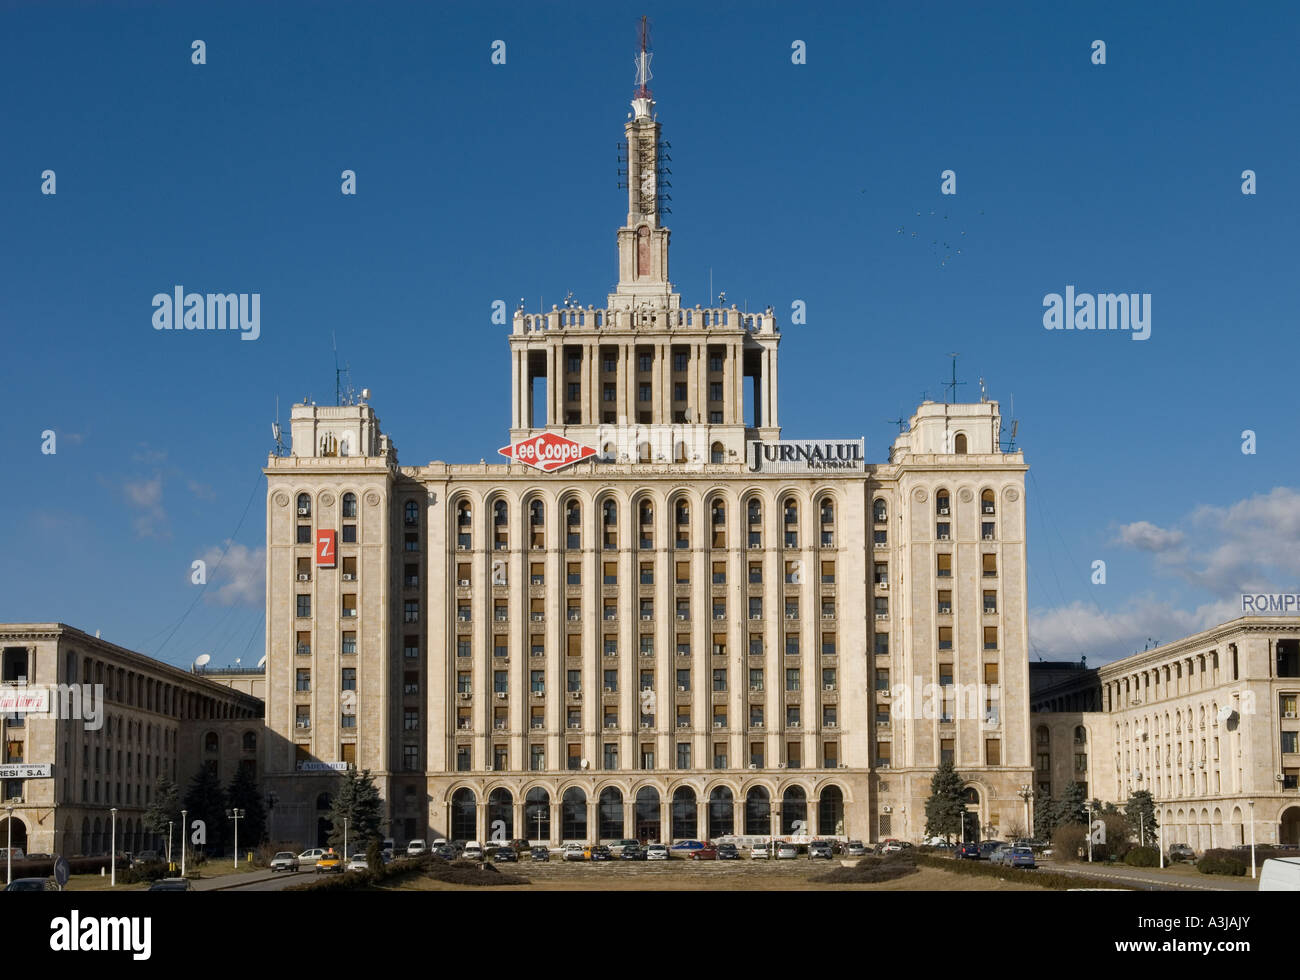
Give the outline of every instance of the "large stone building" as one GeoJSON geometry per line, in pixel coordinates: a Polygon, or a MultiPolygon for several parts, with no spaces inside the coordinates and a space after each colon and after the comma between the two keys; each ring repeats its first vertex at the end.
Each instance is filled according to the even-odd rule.
{"type": "Polygon", "coordinates": [[[777,318],[732,307],[684,307],[669,278],[669,236],[658,194],[660,128],[643,78],[626,125],[628,216],[617,237],[619,282],[603,305],[515,313],[509,339],[512,405],[506,462],[403,466],[369,403],[293,407],[291,452],[267,463],[267,725],[282,741],[267,748],[267,776],[285,832],[319,839],[339,768],[370,769],[388,802],[391,836],[522,837],[543,841],[748,835],[920,836],[934,767],[951,757],[968,779],[972,826],[1008,830],[1020,820],[1031,769],[1027,697],[1024,457],[1001,448],[998,403],[922,404],[884,462],[867,464],[861,440],[780,441],[777,318]]]}
{"type": "MultiPolygon", "coordinates": [[[[13,844],[33,853],[59,853],[67,856],[107,854],[110,849],[111,808],[115,808],[119,850],[134,851],[166,845],[147,831],[143,823],[159,776],[167,776],[184,788],[202,765],[214,766],[223,785],[228,785],[238,767],[251,767],[256,776],[263,745],[262,702],[257,698],[59,623],[0,624],[0,720],[4,749],[0,779],[5,807],[13,806],[13,844]]],[[[0,847],[9,839],[5,818],[0,816],[0,847]]]]}
{"type": "Polygon", "coordinates": [[[1068,782],[1082,783],[1087,797],[1123,804],[1134,790],[1149,790],[1157,802],[1164,844],[1187,843],[1196,850],[1249,843],[1252,810],[1258,843],[1300,843],[1300,618],[1248,616],[1090,670],[1034,670],[1033,715],[1036,796],[1059,796],[1068,782]]]}

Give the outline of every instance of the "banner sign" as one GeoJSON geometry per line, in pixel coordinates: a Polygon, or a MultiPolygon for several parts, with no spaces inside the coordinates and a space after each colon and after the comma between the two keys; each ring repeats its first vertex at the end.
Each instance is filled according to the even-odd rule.
{"type": "Polygon", "coordinates": [[[297,766],[298,771],[305,772],[346,771],[348,767],[347,762],[299,762],[297,766]]]}
{"type": "Polygon", "coordinates": [[[316,566],[330,568],[336,567],[337,562],[336,551],[336,544],[337,532],[333,530],[316,530],[316,566]]]}
{"type": "Polygon", "coordinates": [[[752,441],[748,442],[750,471],[757,472],[797,473],[835,471],[865,472],[865,455],[864,438],[853,440],[798,440],[752,441]]]}
{"type": "Polygon", "coordinates": [[[597,450],[568,438],[547,432],[532,438],[500,448],[498,453],[514,461],[521,462],[545,472],[552,472],[597,455],[597,450]]]}
{"type": "Polygon", "coordinates": [[[20,688],[0,688],[0,715],[23,713],[45,713],[49,711],[49,691],[45,688],[20,688]]]}
{"type": "Polygon", "coordinates": [[[52,764],[48,763],[42,764],[0,764],[0,779],[18,778],[50,778],[52,774],[52,764]]]}

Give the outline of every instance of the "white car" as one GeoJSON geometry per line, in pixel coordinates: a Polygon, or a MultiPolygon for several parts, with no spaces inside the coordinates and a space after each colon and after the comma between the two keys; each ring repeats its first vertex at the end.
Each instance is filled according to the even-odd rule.
{"type": "Polygon", "coordinates": [[[297,872],[300,867],[300,861],[298,857],[291,852],[285,851],[275,853],[271,863],[270,868],[273,873],[281,871],[297,872]]]}
{"type": "Polygon", "coordinates": [[[298,860],[300,864],[308,864],[313,867],[324,853],[324,848],[314,848],[305,851],[298,855],[298,860]]]}
{"type": "Polygon", "coordinates": [[[750,848],[750,859],[767,859],[771,856],[769,847],[766,845],[755,845],[750,848]]]}
{"type": "Polygon", "coordinates": [[[776,855],[777,859],[793,859],[798,857],[798,849],[793,843],[783,842],[778,845],[776,855]]]}
{"type": "Polygon", "coordinates": [[[666,845],[659,843],[649,844],[646,850],[646,860],[650,861],[663,860],[665,861],[669,859],[669,851],[666,845]]]}
{"type": "Polygon", "coordinates": [[[567,861],[584,861],[585,845],[575,842],[564,843],[562,851],[562,860],[567,861]]]}
{"type": "Polygon", "coordinates": [[[415,839],[408,843],[406,851],[407,856],[419,856],[428,852],[428,848],[424,839],[415,839]]]}
{"type": "Polygon", "coordinates": [[[346,871],[364,871],[368,870],[368,863],[364,855],[356,853],[346,865],[346,871]]]}
{"type": "Polygon", "coordinates": [[[480,861],[484,859],[484,850],[482,844],[477,841],[468,841],[463,850],[461,856],[467,860],[480,861]]]}

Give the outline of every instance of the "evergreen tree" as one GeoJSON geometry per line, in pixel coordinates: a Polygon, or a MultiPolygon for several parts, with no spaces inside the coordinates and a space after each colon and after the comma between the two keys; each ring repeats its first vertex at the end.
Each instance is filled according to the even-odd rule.
{"type": "Polygon", "coordinates": [[[1055,822],[1058,827],[1064,824],[1087,824],[1086,801],[1084,789],[1075,782],[1071,781],[1065,787],[1061,797],[1057,804],[1054,816],[1055,822]]]}
{"type": "Polygon", "coordinates": [[[353,767],[344,772],[342,783],[333,797],[328,818],[332,825],[328,840],[330,845],[341,850],[344,839],[344,818],[347,818],[348,847],[350,851],[364,851],[372,840],[382,839],[383,802],[368,769],[359,773],[353,767]]]}
{"type": "Polygon", "coordinates": [[[926,821],[926,835],[931,836],[940,836],[950,839],[955,835],[961,837],[965,810],[963,781],[950,760],[940,764],[931,780],[931,794],[925,803],[926,821]]]}
{"type": "Polygon", "coordinates": [[[1057,826],[1057,813],[1059,812],[1060,802],[1049,795],[1035,800],[1034,815],[1034,835],[1037,839],[1047,841],[1051,840],[1057,826]]]}
{"type": "Polygon", "coordinates": [[[253,847],[263,842],[266,832],[266,814],[265,807],[259,787],[250,770],[240,765],[226,791],[227,803],[229,807],[243,809],[244,815],[239,822],[239,838],[240,848],[253,847]]]}
{"type": "Polygon", "coordinates": [[[1155,800],[1149,790],[1137,790],[1131,794],[1124,808],[1125,817],[1133,840],[1142,841],[1152,847],[1157,839],[1156,833],[1158,825],[1155,800]]]}
{"type": "Polygon", "coordinates": [[[144,815],[144,823],[147,830],[161,841],[160,852],[166,857],[166,843],[168,839],[169,823],[171,823],[173,855],[179,854],[180,840],[185,831],[181,824],[181,808],[179,798],[179,789],[175,783],[166,776],[160,776],[156,782],[152,801],[144,815]]]}
{"type": "Polygon", "coordinates": [[[227,838],[226,829],[227,819],[225,815],[226,806],[225,795],[220,784],[215,765],[203,764],[192,780],[184,798],[184,807],[188,812],[188,821],[203,820],[206,825],[206,851],[219,854],[227,838]]]}

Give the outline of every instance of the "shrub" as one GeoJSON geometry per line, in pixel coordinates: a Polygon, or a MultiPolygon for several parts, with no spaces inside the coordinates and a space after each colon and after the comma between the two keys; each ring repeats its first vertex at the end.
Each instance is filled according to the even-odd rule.
{"type": "Polygon", "coordinates": [[[860,858],[855,866],[840,866],[820,875],[811,878],[813,882],[834,884],[877,883],[893,880],[919,872],[916,865],[917,855],[905,851],[893,853],[884,857],[868,856],[860,858]]]}
{"type": "Polygon", "coordinates": [[[1132,847],[1123,858],[1125,864],[1135,867],[1155,867],[1159,865],[1160,855],[1158,848],[1146,846],[1148,847],[1132,847]]]}
{"type": "Polygon", "coordinates": [[[169,875],[168,867],[165,861],[150,862],[134,867],[128,867],[121,872],[118,877],[121,882],[128,884],[157,881],[169,875]]]}
{"type": "MultiPolygon", "coordinates": [[[[1247,862],[1236,852],[1220,849],[1213,849],[1206,852],[1197,863],[1197,869],[1203,874],[1215,874],[1235,876],[1241,876],[1246,873],[1247,862]]],[[[1258,848],[1256,855],[1258,861],[1258,848]]]]}

